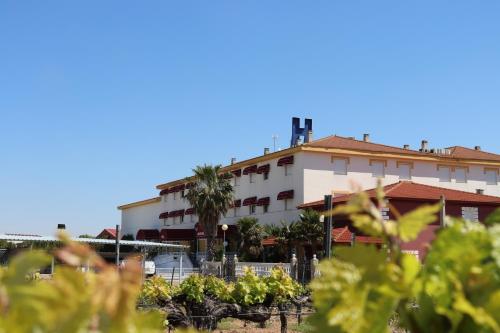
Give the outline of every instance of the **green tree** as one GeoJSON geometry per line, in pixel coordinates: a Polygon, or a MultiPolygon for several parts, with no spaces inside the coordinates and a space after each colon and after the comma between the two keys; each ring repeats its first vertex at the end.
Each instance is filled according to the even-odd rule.
{"type": "Polygon", "coordinates": [[[292,229],[292,236],[303,249],[306,246],[310,246],[313,254],[317,253],[317,250],[323,243],[324,234],[323,225],[320,221],[320,214],[316,211],[311,209],[303,210],[300,216],[300,221],[293,224],[292,229]]]}
{"type": "Polygon", "coordinates": [[[376,206],[364,192],[354,196],[347,205],[338,206],[330,213],[348,215],[354,226],[366,234],[381,239],[384,243],[384,251],[369,245],[358,244],[353,247],[338,247],[332,260],[324,260],[319,266],[320,275],[311,284],[316,314],[311,318],[316,332],[365,332],[384,333],[389,332],[388,322],[396,317],[400,325],[413,333],[464,332],[500,332],[500,224],[500,210],[495,213],[482,224],[453,218],[447,218],[447,226],[438,231],[422,266],[416,257],[401,250],[402,243],[416,240],[421,231],[436,220],[440,205],[426,205],[402,215],[393,206],[389,207],[397,219],[385,221],[379,209],[389,206],[379,185],[376,206]]]}
{"type": "Polygon", "coordinates": [[[270,256],[275,261],[284,261],[288,262],[291,257],[293,238],[292,232],[294,227],[292,222],[292,230],[290,227],[285,221],[281,221],[279,225],[272,224],[270,225],[265,225],[264,228],[265,232],[268,237],[274,237],[276,244],[272,247],[273,251],[270,256]]]}
{"type": "Polygon", "coordinates": [[[213,261],[215,252],[215,240],[217,233],[217,229],[221,216],[227,212],[233,201],[233,189],[227,176],[222,174],[220,165],[215,166],[207,165],[198,166],[193,170],[195,180],[186,197],[190,204],[194,209],[199,218],[199,222],[203,228],[207,239],[207,260],[213,261]]]}
{"type": "Polygon", "coordinates": [[[244,260],[252,261],[258,259],[263,250],[262,241],[265,235],[264,228],[258,223],[258,219],[249,217],[243,217],[237,221],[238,235],[240,247],[240,256],[244,260]]]}

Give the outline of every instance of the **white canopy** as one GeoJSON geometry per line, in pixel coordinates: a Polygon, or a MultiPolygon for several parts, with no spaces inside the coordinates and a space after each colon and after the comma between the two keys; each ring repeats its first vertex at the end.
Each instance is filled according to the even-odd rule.
{"type": "MultiPolygon", "coordinates": [[[[0,240],[21,242],[24,241],[51,242],[61,242],[58,238],[50,236],[40,236],[18,235],[0,234],[0,240]]],[[[175,248],[186,248],[186,246],[181,245],[177,244],[163,243],[144,241],[120,240],[120,245],[129,245],[143,247],[152,247],[175,248]]],[[[85,243],[96,244],[116,244],[115,240],[104,239],[86,238],[71,238],[72,241],[85,243]]]]}

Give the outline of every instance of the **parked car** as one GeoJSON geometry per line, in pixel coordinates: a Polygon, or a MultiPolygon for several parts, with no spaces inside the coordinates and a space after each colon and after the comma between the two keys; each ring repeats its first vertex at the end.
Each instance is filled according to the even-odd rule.
{"type": "MultiPolygon", "coordinates": [[[[144,265],[143,270],[144,270],[144,274],[148,277],[155,275],[156,271],[155,261],[144,261],[144,265]]],[[[122,260],[121,262],[121,266],[124,266],[127,260],[122,260]]]]}

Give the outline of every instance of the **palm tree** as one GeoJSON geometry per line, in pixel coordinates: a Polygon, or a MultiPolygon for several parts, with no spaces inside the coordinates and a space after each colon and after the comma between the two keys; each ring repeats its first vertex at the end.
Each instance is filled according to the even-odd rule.
{"type": "Polygon", "coordinates": [[[294,235],[296,240],[303,244],[301,246],[309,245],[311,248],[313,253],[316,253],[316,249],[323,243],[323,239],[324,235],[323,225],[320,221],[320,214],[316,211],[311,209],[303,210],[300,216],[300,222],[295,222],[295,226],[294,235]]]}
{"type": "Polygon", "coordinates": [[[245,260],[251,261],[259,258],[260,255],[263,250],[262,241],[265,235],[264,228],[258,224],[258,220],[255,218],[247,217],[243,217],[237,221],[237,224],[239,236],[239,241],[240,255],[245,260]]]}
{"type": "Polygon", "coordinates": [[[274,251],[275,251],[280,261],[290,261],[295,235],[295,227],[296,223],[287,224],[285,221],[281,221],[279,225],[272,224],[264,226],[265,231],[268,236],[274,237],[276,244],[274,251]]]}
{"type": "Polygon", "coordinates": [[[222,174],[220,165],[213,166],[209,165],[198,166],[193,170],[195,180],[186,197],[191,206],[195,211],[198,216],[200,225],[202,226],[207,238],[207,261],[213,261],[215,252],[215,240],[217,233],[217,229],[221,216],[226,214],[233,202],[233,189],[226,174],[222,174]]]}

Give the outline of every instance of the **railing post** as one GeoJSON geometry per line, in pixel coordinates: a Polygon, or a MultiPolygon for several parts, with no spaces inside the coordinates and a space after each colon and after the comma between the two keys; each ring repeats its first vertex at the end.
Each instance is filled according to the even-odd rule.
{"type": "Polygon", "coordinates": [[[293,253],[292,256],[290,264],[290,274],[292,278],[292,279],[296,280],[298,279],[297,260],[295,253],[293,253]]]}
{"type": "Polygon", "coordinates": [[[320,275],[320,272],[318,268],[319,261],[317,258],[316,254],[314,254],[312,259],[311,262],[311,280],[320,275]]]}

